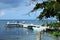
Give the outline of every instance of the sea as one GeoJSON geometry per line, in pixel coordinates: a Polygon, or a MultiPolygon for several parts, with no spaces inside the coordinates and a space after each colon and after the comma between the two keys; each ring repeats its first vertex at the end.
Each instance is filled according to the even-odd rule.
{"type": "MultiPolygon", "coordinates": [[[[17,22],[17,21],[21,23],[24,21],[26,24],[37,24],[41,25],[47,22],[47,21],[50,22],[56,22],[53,20],[54,21],[48,20],[50,21],[46,20],[48,21],[44,20],[0,20],[0,40],[36,40],[37,37],[36,32],[30,29],[18,27],[12,27],[10,28],[6,26],[6,23],[9,22],[17,22]]],[[[50,34],[45,32],[43,33],[42,31],[41,36],[41,40],[55,40],[57,39],[50,34]]]]}

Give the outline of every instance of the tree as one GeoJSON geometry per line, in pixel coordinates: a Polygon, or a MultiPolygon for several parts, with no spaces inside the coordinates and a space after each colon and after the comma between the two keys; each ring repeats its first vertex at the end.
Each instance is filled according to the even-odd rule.
{"type": "Polygon", "coordinates": [[[46,0],[48,1],[44,1],[41,3],[37,3],[31,12],[33,12],[39,9],[39,8],[43,9],[43,10],[38,17],[39,19],[43,19],[44,16],[45,18],[56,17],[60,22],[60,0],[46,0]]]}
{"type": "MultiPolygon", "coordinates": [[[[60,0],[49,0],[45,1],[41,0],[44,2],[40,3],[37,3],[31,12],[33,12],[41,8],[42,10],[43,8],[43,10],[38,17],[39,19],[43,19],[45,16],[45,18],[56,17],[56,19],[58,19],[60,21],[60,0]]],[[[57,37],[60,36],[60,32],[54,31],[56,32],[52,32],[53,35],[57,37]]],[[[59,25],[60,23],[59,24],[56,23],[50,25],[52,26],[56,27],[55,26],[60,26],[60,25],[59,25]]]]}

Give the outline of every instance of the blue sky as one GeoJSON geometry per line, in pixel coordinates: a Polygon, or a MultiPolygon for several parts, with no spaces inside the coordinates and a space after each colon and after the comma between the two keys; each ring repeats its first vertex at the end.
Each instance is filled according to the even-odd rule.
{"type": "MultiPolygon", "coordinates": [[[[0,19],[25,19],[32,20],[36,19],[36,17],[41,13],[39,13],[41,10],[31,13],[30,12],[30,16],[26,15],[26,14],[32,10],[34,8],[35,4],[34,2],[32,5],[33,0],[31,3],[30,1],[32,0],[0,0],[0,19]]],[[[41,2],[42,2],[42,1],[41,0],[41,2]]]]}
{"type": "MultiPolygon", "coordinates": [[[[42,10],[42,9],[39,10],[35,12],[30,13],[30,16],[25,14],[27,14],[27,13],[31,11],[34,7],[37,1],[35,1],[37,0],[30,1],[32,0],[0,0],[0,19],[16,19],[23,20],[21,19],[30,20],[35,20],[42,10]],[[33,1],[34,1],[34,2],[33,3],[33,1]]],[[[37,2],[42,2],[42,0],[40,0],[37,2]]],[[[46,0],[44,0],[44,1],[45,1],[46,0]]]]}

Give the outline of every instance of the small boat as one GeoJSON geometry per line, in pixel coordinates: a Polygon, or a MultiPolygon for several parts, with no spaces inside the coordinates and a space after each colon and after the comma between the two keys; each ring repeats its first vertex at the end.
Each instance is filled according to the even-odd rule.
{"type": "Polygon", "coordinates": [[[32,27],[34,31],[44,31],[42,30],[46,31],[47,27],[48,29],[49,27],[38,26],[40,27],[32,27]]]}

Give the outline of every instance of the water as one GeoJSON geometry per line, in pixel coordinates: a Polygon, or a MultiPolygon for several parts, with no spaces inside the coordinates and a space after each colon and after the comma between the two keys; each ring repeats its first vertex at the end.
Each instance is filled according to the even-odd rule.
{"type": "MultiPolygon", "coordinates": [[[[0,40],[36,40],[36,32],[35,32],[32,30],[24,28],[14,27],[15,28],[11,27],[13,28],[8,28],[6,25],[6,24],[8,21],[13,22],[15,22],[19,20],[15,20],[16,21],[12,20],[0,20],[0,40]]],[[[51,37],[49,33],[45,33],[43,34],[42,32],[41,37],[41,39],[44,40],[54,40],[54,37],[51,37]]],[[[37,24],[41,24],[45,23],[45,21],[41,22],[43,21],[31,20],[33,21],[29,20],[20,20],[18,21],[21,22],[25,21],[25,23],[30,23],[37,24]]]]}

